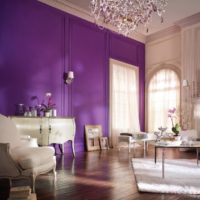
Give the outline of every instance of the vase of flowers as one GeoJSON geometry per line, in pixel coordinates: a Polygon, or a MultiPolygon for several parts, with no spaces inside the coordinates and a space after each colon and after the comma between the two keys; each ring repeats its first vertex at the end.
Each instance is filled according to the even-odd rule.
{"type": "Polygon", "coordinates": [[[52,98],[52,94],[50,93],[46,93],[47,101],[47,102],[46,104],[44,100],[41,105],[41,111],[43,111],[45,117],[51,117],[52,115],[52,111],[56,109],[55,108],[56,104],[54,102],[53,104],[52,98]]]}
{"type": "Polygon", "coordinates": [[[172,108],[174,109],[169,109],[168,112],[168,117],[170,118],[172,125],[172,129],[171,129],[175,136],[178,136],[181,129],[180,125],[178,124],[180,123],[175,122],[176,117],[177,119],[176,114],[176,108],[172,108]]]}

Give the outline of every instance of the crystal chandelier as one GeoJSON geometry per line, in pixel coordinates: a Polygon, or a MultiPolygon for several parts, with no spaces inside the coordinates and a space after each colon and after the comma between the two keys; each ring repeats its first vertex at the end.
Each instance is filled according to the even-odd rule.
{"type": "Polygon", "coordinates": [[[125,35],[126,36],[132,32],[136,30],[136,28],[140,25],[144,25],[148,33],[148,26],[152,17],[152,14],[155,13],[160,17],[162,24],[163,20],[162,14],[165,12],[165,8],[167,4],[167,0],[91,0],[90,5],[91,12],[92,16],[95,18],[96,25],[97,23],[100,28],[103,28],[103,24],[110,24],[117,28],[117,31],[121,34],[125,35]]]}

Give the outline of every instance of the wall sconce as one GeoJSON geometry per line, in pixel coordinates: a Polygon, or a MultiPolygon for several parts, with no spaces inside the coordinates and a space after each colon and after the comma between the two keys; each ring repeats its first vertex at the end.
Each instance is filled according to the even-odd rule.
{"type": "Polygon", "coordinates": [[[200,82],[198,81],[193,81],[189,82],[188,80],[183,80],[182,83],[182,87],[186,88],[190,88],[188,89],[190,94],[191,98],[199,98],[200,96],[200,82]]]}
{"type": "Polygon", "coordinates": [[[187,79],[186,81],[185,78],[182,82],[182,87],[189,87],[189,83],[187,79]]]}
{"type": "Polygon", "coordinates": [[[67,84],[71,84],[74,78],[74,72],[72,71],[68,71],[70,72],[65,72],[64,75],[64,83],[67,84]]]}
{"type": "Polygon", "coordinates": [[[182,79],[182,84],[184,96],[184,101],[187,102],[188,102],[189,98],[191,98],[191,93],[190,89],[191,91],[190,85],[188,80],[184,79],[183,81],[182,79]]]}

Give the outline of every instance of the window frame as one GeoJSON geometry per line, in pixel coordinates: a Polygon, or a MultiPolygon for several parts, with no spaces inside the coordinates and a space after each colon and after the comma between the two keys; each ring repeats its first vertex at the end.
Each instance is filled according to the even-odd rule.
{"type": "MultiPolygon", "coordinates": [[[[138,109],[138,119],[140,120],[139,115],[140,110],[139,109],[139,87],[140,89],[139,80],[139,67],[135,66],[136,65],[130,64],[125,62],[110,58],[109,61],[109,137],[111,137],[112,133],[112,120],[111,118],[112,108],[111,104],[112,100],[111,94],[112,82],[112,78],[113,74],[112,73],[112,69],[111,69],[113,64],[117,64],[126,67],[124,68],[128,68],[135,71],[136,75],[137,92],[135,93],[137,93],[138,109]]],[[[140,121],[139,122],[139,128],[140,126],[140,121]]],[[[110,144],[112,147],[111,141],[110,144]]]]}
{"type": "MultiPolygon", "coordinates": [[[[151,80],[155,74],[162,70],[171,70],[175,72],[180,82],[180,108],[181,110],[182,95],[181,78],[181,70],[178,66],[171,64],[163,64],[158,67],[156,67],[150,70],[149,71],[146,76],[145,92],[146,96],[145,94],[145,130],[148,131],[148,126],[149,118],[148,120],[149,112],[148,114],[149,108],[148,101],[149,95],[148,91],[149,85],[151,81],[151,80]]],[[[181,122],[181,115],[180,117],[180,124],[181,122]]]]}

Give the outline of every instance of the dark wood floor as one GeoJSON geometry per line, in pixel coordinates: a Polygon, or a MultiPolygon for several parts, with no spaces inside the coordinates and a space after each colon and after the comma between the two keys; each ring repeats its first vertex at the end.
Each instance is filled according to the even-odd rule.
{"type": "MultiPolygon", "coordinates": [[[[36,181],[36,191],[38,200],[53,200],[57,199],[64,200],[126,200],[179,200],[200,199],[200,196],[193,196],[169,194],[142,193],[138,192],[131,162],[132,157],[144,157],[143,148],[138,148],[133,156],[133,152],[129,154],[128,153],[127,149],[123,149],[119,152],[115,150],[107,150],[92,152],[78,152],[75,159],[70,155],[66,154],[63,156],[57,154],[57,181],[55,185],[53,183],[53,178],[52,174],[39,176],[36,181]]],[[[196,155],[195,152],[181,152],[178,150],[172,150],[168,149],[166,154],[168,158],[183,158],[194,159],[196,155]]],[[[0,186],[0,200],[7,199],[5,197],[8,193],[8,186],[5,181],[1,181],[0,186]]],[[[154,149],[150,147],[148,152],[147,157],[154,157],[154,149]]],[[[15,181],[14,185],[22,184],[22,181],[15,181]]]]}

